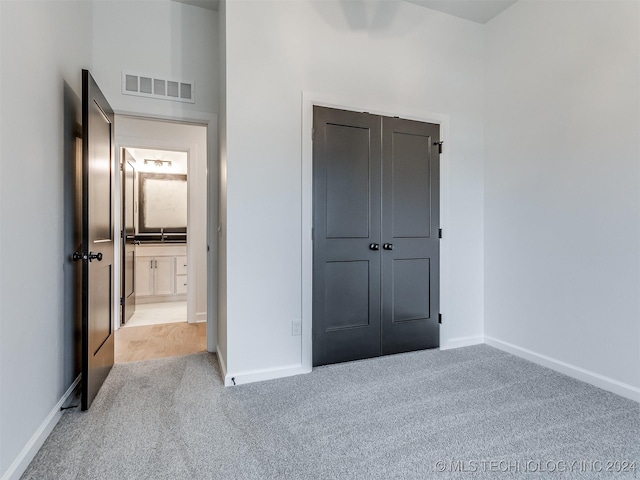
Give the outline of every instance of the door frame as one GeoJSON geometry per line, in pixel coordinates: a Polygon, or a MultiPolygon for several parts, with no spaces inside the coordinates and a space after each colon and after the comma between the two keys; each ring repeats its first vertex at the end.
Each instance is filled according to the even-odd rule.
{"type": "MultiPolygon", "coordinates": [[[[126,268],[126,258],[127,233],[124,229],[124,220],[126,216],[126,193],[127,161],[122,148],[118,152],[119,157],[117,160],[120,166],[116,168],[119,174],[119,191],[114,187],[114,192],[118,195],[120,202],[120,227],[121,235],[118,237],[120,246],[119,253],[119,259],[120,270],[119,274],[120,284],[119,288],[121,305],[117,312],[120,317],[120,321],[114,321],[115,330],[126,323],[125,316],[127,309],[127,300],[125,288],[126,268]]],[[[136,192],[135,179],[135,167],[132,167],[134,176],[133,181],[133,185],[134,197],[136,192]]],[[[134,245],[134,254],[133,279],[135,282],[135,242],[134,245]]],[[[135,286],[134,284],[133,297],[134,295],[133,306],[135,310],[135,286]]],[[[114,209],[117,204],[117,200],[114,200],[114,209]]]]}
{"type": "MultiPolygon", "coordinates": [[[[449,115],[435,112],[427,112],[399,105],[371,102],[364,103],[353,98],[313,92],[302,91],[302,132],[301,189],[301,278],[302,297],[301,302],[302,335],[301,356],[302,370],[309,373],[312,369],[313,361],[312,351],[313,347],[312,335],[313,319],[313,242],[312,238],[313,218],[313,106],[319,106],[358,112],[363,112],[390,117],[400,116],[401,118],[440,125],[440,140],[444,142],[445,147],[440,157],[440,226],[445,232],[450,222],[449,208],[450,174],[448,149],[449,139],[449,115]]],[[[443,239],[440,244],[440,312],[443,314],[449,310],[450,284],[448,267],[451,263],[448,242],[443,239]]],[[[450,348],[449,343],[450,333],[445,322],[440,327],[440,350],[450,348]]]]}
{"type": "MultiPolygon", "coordinates": [[[[207,143],[206,152],[206,195],[207,199],[206,218],[206,243],[208,247],[207,258],[207,314],[206,325],[207,351],[216,353],[218,322],[217,300],[218,292],[218,238],[217,227],[219,222],[218,199],[219,177],[218,142],[218,115],[199,112],[189,112],[189,116],[167,116],[115,110],[116,117],[127,117],[135,119],[150,121],[156,121],[206,127],[206,139],[207,143]]],[[[118,142],[119,138],[124,136],[116,129],[116,147],[118,151],[116,159],[119,163],[123,147],[137,147],[127,142],[122,144],[118,142]]],[[[114,321],[116,329],[120,327],[120,320],[121,310],[119,306],[120,292],[120,287],[118,283],[117,293],[114,297],[114,308],[118,308],[119,314],[114,321]]],[[[121,206],[116,206],[116,217],[114,221],[114,228],[119,238],[121,226],[121,206]]],[[[155,145],[151,147],[144,145],[137,145],[138,148],[146,148],[187,151],[187,148],[161,145],[155,145]]],[[[119,203],[121,199],[121,186],[118,178],[114,196],[119,203]]],[[[193,172],[192,165],[192,155],[189,151],[189,171],[193,172]]],[[[119,261],[121,253],[119,245],[116,252],[119,261]]],[[[193,311],[195,316],[195,295],[193,301],[193,311]]],[[[189,256],[189,263],[194,264],[189,256]]],[[[187,278],[192,278],[189,272],[187,278]]],[[[120,275],[119,269],[116,275],[120,275]]]]}

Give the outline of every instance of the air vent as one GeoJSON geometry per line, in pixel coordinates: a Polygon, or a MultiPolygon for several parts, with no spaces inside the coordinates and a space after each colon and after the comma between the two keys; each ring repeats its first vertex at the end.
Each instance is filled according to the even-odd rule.
{"type": "Polygon", "coordinates": [[[122,94],[131,95],[160,99],[190,103],[195,103],[195,89],[193,81],[161,79],[153,77],[122,72],[122,94]]]}

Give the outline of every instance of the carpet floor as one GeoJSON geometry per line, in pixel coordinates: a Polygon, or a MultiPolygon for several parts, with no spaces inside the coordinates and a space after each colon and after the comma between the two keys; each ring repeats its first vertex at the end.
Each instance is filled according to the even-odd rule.
{"type": "Polygon", "coordinates": [[[222,479],[463,479],[505,478],[544,479],[640,478],[640,404],[599,389],[484,345],[444,351],[430,350],[316,368],[311,374],[227,388],[223,388],[215,355],[205,353],[115,366],[88,412],[67,411],[22,477],[26,479],[222,479]]]}

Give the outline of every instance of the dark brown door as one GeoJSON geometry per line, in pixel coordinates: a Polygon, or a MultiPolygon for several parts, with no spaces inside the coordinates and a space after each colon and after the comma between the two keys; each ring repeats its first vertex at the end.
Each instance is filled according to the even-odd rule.
{"type": "Polygon", "coordinates": [[[439,343],[439,157],[438,149],[439,133],[438,125],[395,118],[383,117],[383,127],[382,250],[382,319],[381,354],[388,354],[437,347],[439,343]]]}
{"type": "Polygon", "coordinates": [[[123,208],[122,217],[122,276],[121,282],[122,324],[126,323],[131,317],[135,310],[135,229],[134,222],[136,205],[134,196],[135,192],[135,169],[133,164],[135,161],[129,152],[125,148],[123,151],[123,160],[121,169],[122,201],[123,208]]]}
{"type": "Polygon", "coordinates": [[[114,246],[112,203],[114,168],[113,127],[114,117],[113,111],[88,71],[83,69],[83,152],[82,175],[83,240],[81,253],[83,264],[82,299],[82,390],[81,405],[83,410],[88,409],[103,383],[114,363],[113,300],[113,280],[114,246]]]}
{"type": "Polygon", "coordinates": [[[314,106],[313,175],[314,179],[313,288],[313,364],[320,365],[439,346],[439,178],[439,125],[314,106]]]}
{"type": "Polygon", "coordinates": [[[314,173],[313,328],[313,364],[320,365],[380,355],[380,196],[381,126],[379,117],[332,109],[314,107],[314,140],[313,151],[314,173]]]}

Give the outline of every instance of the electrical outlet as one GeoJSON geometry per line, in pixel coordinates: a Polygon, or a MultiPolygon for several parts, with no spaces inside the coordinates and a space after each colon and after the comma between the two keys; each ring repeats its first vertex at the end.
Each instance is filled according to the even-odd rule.
{"type": "Polygon", "coordinates": [[[301,320],[299,319],[294,319],[292,322],[292,336],[297,336],[301,335],[301,320]]]}

